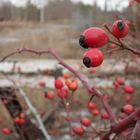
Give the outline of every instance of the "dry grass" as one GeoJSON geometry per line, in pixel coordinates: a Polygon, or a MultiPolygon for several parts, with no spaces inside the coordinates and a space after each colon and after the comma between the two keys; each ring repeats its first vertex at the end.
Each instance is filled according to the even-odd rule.
{"type": "MultiPolygon", "coordinates": [[[[78,35],[79,33],[71,28],[68,24],[46,24],[42,25],[29,23],[27,24],[23,23],[19,23],[15,24],[16,23],[7,22],[9,23],[0,23],[0,38],[3,38],[3,36],[7,39],[17,39],[17,41],[0,43],[0,55],[1,57],[5,55],[18,48],[25,47],[34,49],[39,50],[44,50],[50,47],[56,50],[62,57],[67,58],[71,58],[79,56],[80,57],[82,53],[82,52],[79,48],[78,39],[78,35]]],[[[25,54],[23,55],[16,55],[16,57],[21,58],[35,58],[34,55],[30,54],[25,54]]],[[[43,58],[48,58],[48,56],[43,56],[43,58]]]]}

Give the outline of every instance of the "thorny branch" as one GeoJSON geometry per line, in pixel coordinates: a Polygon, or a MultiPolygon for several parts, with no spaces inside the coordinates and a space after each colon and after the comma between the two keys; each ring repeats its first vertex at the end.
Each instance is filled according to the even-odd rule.
{"type": "MultiPolygon", "coordinates": [[[[112,111],[112,110],[108,102],[108,100],[104,94],[103,94],[97,89],[93,86],[91,86],[86,78],[77,71],[75,70],[70,66],[66,64],[60,56],[56,54],[54,50],[50,48],[44,51],[38,51],[30,49],[23,48],[18,50],[17,50],[9,54],[2,59],[1,62],[4,61],[11,56],[15,55],[16,54],[25,52],[32,53],[38,55],[49,54],[55,58],[59,63],[60,64],[66,68],[71,72],[80,80],[83,85],[87,90],[89,94],[93,95],[99,98],[103,105],[107,113],[109,114],[111,125],[110,131],[104,135],[101,139],[102,140],[110,140],[110,136],[113,134],[119,135],[122,132],[127,128],[128,128],[130,124],[133,124],[136,120],[136,119],[140,118],[140,108],[139,108],[130,115],[120,122],[116,122],[116,117],[112,111]]],[[[118,40],[119,44],[117,43],[115,44],[117,44],[124,49],[126,49],[134,53],[135,54],[140,55],[140,52],[137,50],[130,47],[128,47],[120,40],[118,40]]],[[[105,27],[107,27],[106,25],[105,27]]]]}
{"type": "Polygon", "coordinates": [[[12,56],[19,53],[25,52],[32,53],[38,55],[49,54],[53,56],[59,63],[60,64],[66,68],[71,72],[82,82],[83,86],[87,89],[88,93],[96,96],[100,99],[107,113],[109,114],[111,123],[115,123],[116,119],[116,118],[111,109],[110,105],[109,105],[107,100],[105,99],[103,94],[98,90],[94,87],[89,84],[88,80],[86,80],[86,78],[77,71],[75,70],[70,66],[65,63],[61,57],[57,54],[56,53],[53,49],[49,48],[47,49],[49,50],[42,51],[38,51],[31,49],[21,48],[23,49],[20,49],[11,53],[4,57],[3,58],[1,61],[1,62],[4,61],[11,56],[12,56]]]}

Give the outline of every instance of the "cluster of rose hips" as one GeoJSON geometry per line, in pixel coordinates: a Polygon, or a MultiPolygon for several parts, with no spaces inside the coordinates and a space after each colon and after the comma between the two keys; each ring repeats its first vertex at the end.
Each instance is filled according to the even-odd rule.
{"type": "Polygon", "coordinates": [[[133,104],[132,106],[130,102],[132,101],[132,96],[135,92],[135,90],[133,86],[126,84],[125,85],[125,80],[123,78],[119,77],[117,78],[116,79],[114,83],[115,88],[118,89],[121,87],[123,87],[124,92],[127,94],[126,99],[126,104],[123,106],[122,111],[127,114],[129,114],[127,115],[131,114],[134,110],[133,104]]]}
{"type": "MultiPolygon", "coordinates": [[[[54,86],[56,90],[56,94],[54,91],[45,91],[44,96],[51,101],[54,101],[55,98],[58,97],[63,101],[63,99],[66,100],[68,100],[70,96],[71,98],[69,91],[74,92],[78,89],[78,83],[77,79],[73,79],[71,75],[66,73],[63,75],[64,81],[59,77],[54,80],[54,86]]],[[[80,123],[82,125],[73,126],[72,129],[74,134],[78,136],[81,136],[85,134],[86,132],[85,130],[87,127],[92,128],[91,125],[92,124],[90,119],[87,117],[82,117],[80,123]]],[[[95,116],[99,116],[100,115],[103,120],[109,120],[109,116],[108,113],[105,112],[103,113],[100,112],[98,107],[97,107],[96,103],[92,102],[89,102],[87,106],[87,107],[89,110],[91,115],[95,117],[95,116]]],[[[43,87],[44,89],[45,87],[43,86],[47,84],[42,84],[43,82],[42,80],[40,85],[40,81],[39,84],[39,85],[43,87]]]]}
{"type": "MultiPolygon", "coordinates": [[[[22,125],[26,124],[26,117],[25,113],[21,113],[20,115],[14,118],[14,123],[17,125],[22,125]]],[[[13,132],[10,128],[4,127],[2,130],[3,135],[8,136],[12,134],[13,132]]],[[[3,120],[4,119],[0,118],[0,122],[3,122],[3,120]]]]}
{"type": "MultiPolygon", "coordinates": [[[[65,81],[63,82],[61,78],[59,77],[56,78],[54,82],[54,84],[57,94],[58,97],[62,99],[65,99],[69,97],[69,93],[68,90],[73,91],[71,92],[75,92],[78,88],[78,80],[76,79],[70,79],[71,77],[71,75],[67,73],[65,73],[63,77],[64,77],[65,81]]],[[[56,96],[57,95],[53,92],[55,91],[45,91],[44,96],[50,100],[53,100],[56,96]]],[[[44,81],[42,79],[41,83],[39,80],[39,85],[44,88],[45,88],[46,85],[44,81]]]]}
{"type": "MultiPolygon", "coordinates": [[[[92,129],[94,129],[92,127],[92,123],[90,119],[86,117],[83,117],[80,122],[81,123],[81,127],[80,125],[78,126],[73,127],[73,131],[75,135],[81,136],[85,134],[83,133],[86,133],[85,129],[88,127],[92,129]]],[[[87,106],[87,107],[92,115],[95,117],[96,116],[101,115],[101,118],[104,120],[109,120],[109,116],[107,112],[101,113],[98,108],[95,102],[89,102],[87,106]]]]}
{"type": "Polygon", "coordinates": [[[23,113],[22,113],[14,119],[15,124],[20,125],[24,125],[26,122],[26,115],[23,113]]]}
{"type": "MultiPolygon", "coordinates": [[[[107,33],[102,29],[97,27],[93,27],[86,29],[80,37],[79,42],[80,46],[86,49],[88,49],[85,53],[83,57],[83,62],[85,66],[89,68],[92,67],[96,67],[102,64],[104,58],[103,55],[102,50],[101,52],[100,48],[106,45],[109,41],[109,37],[107,33]]],[[[124,38],[128,33],[129,29],[129,28],[126,21],[122,20],[118,20],[114,22],[112,26],[112,34],[118,39],[124,38]]],[[[115,45],[111,45],[112,49],[113,48],[117,47],[115,45]]]]}

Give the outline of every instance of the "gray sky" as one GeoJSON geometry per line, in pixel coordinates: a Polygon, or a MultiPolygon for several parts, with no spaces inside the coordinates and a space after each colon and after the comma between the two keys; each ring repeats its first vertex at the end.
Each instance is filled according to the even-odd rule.
{"type": "MultiPolygon", "coordinates": [[[[118,10],[122,10],[121,9],[128,6],[128,0],[107,0],[108,2],[108,7],[109,9],[113,9],[117,6],[115,5],[119,5],[117,7],[118,10]]],[[[83,3],[88,4],[92,4],[96,1],[97,2],[97,6],[98,5],[103,9],[104,8],[104,4],[105,0],[72,0],[74,2],[82,1],[83,3]]],[[[18,6],[22,6],[26,4],[27,0],[2,0],[5,1],[10,1],[14,4],[18,6]]],[[[44,3],[48,0],[30,0],[40,6],[43,5],[44,5],[44,3]]]]}

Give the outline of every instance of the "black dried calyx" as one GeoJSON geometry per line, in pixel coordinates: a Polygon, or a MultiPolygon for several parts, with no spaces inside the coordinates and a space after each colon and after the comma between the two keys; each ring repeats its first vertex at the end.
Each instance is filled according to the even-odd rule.
{"type": "Polygon", "coordinates": [[[80,46],[86,49],[88,49],[87,42],[86,44],[85,37],[82,35],[80,35],[79,42],[80,46]]]}

